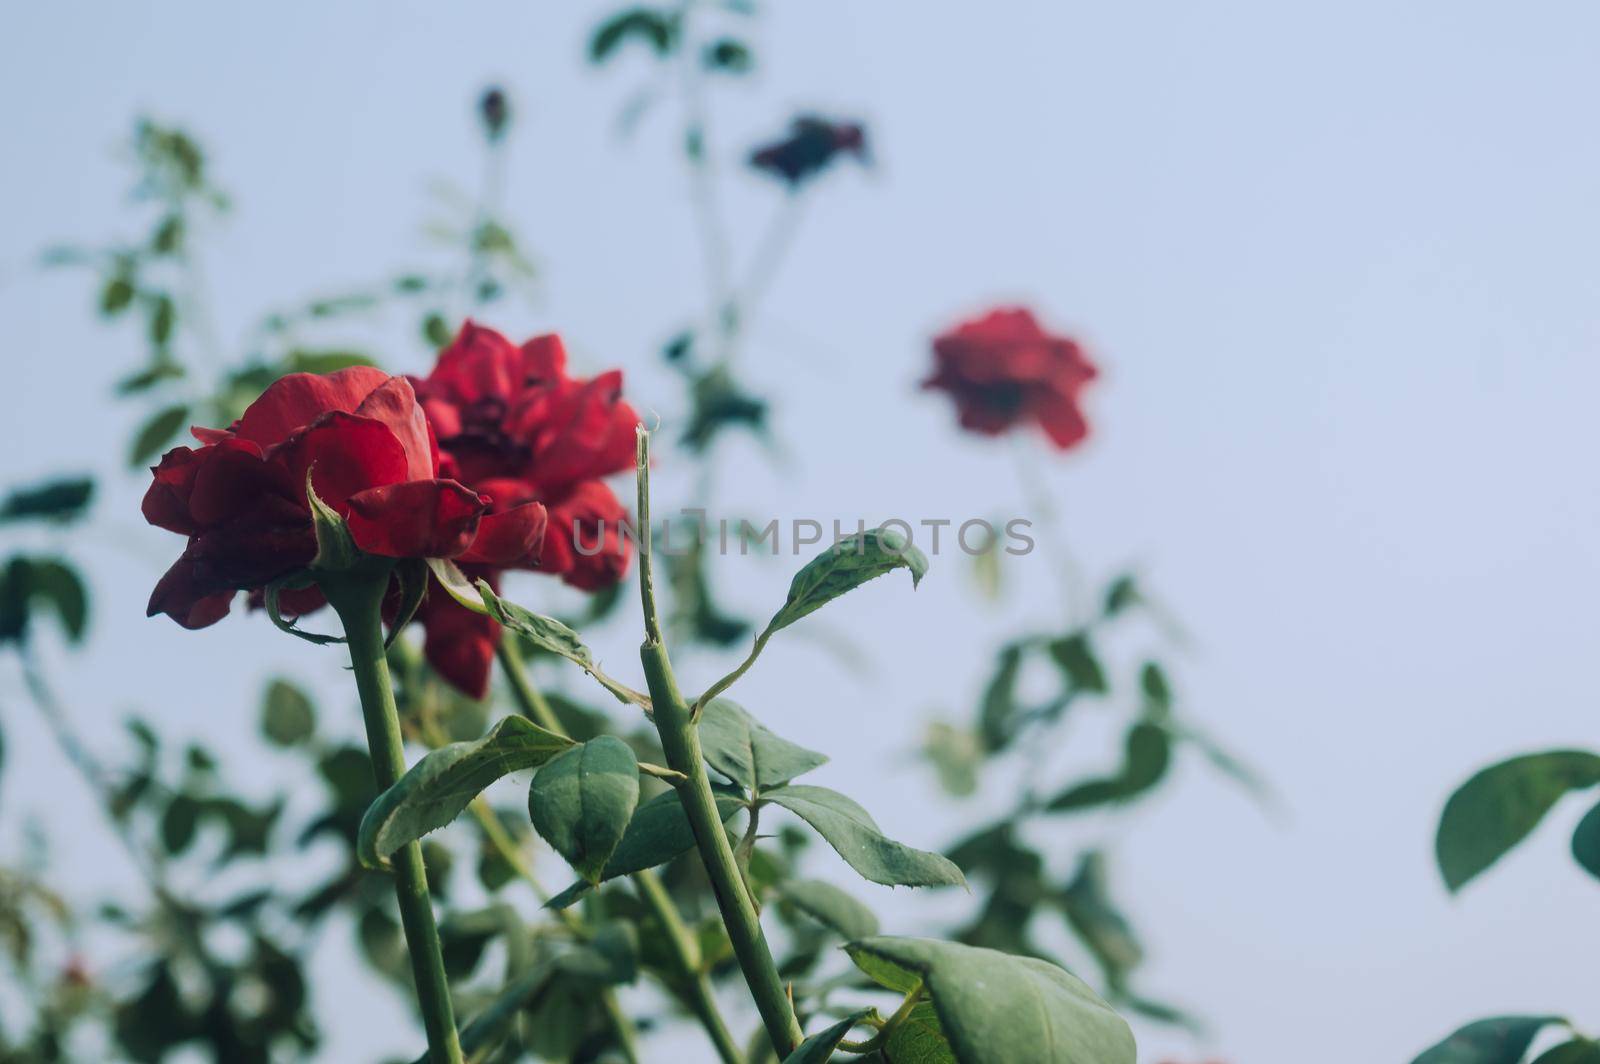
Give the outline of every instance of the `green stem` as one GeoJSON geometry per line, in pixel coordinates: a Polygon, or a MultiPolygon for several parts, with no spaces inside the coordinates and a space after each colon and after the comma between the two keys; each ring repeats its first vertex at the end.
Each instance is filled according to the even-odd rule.
{"type": "Polygon", "coordinates": [[[632,878],[640,896],[663,926],[682,977],[690,1006],[711,1039],[723,1064],[744,1064],[743,1055],[722,1017],[714,998],[709,978],[701,968],[699,961],[699,945],[685,924],[665,887],[653,871],[647,870],[636,874],[632,878]]]}
{"type": "Polygon", "coordinates": [[[779,973],[719,814],[703,758],[694,716],[678,687],[661,634],[653,589],[648,479],[650,438],[641,426],[637,435],[636,459],[641,599],[646,637],[640,651],[654,710],[653,717],[669,767],[687,777],[676,788],[688,819],[736,957],[779,1060],[789,1056],[804,1037],[779,973]]]}
{"type": "MultiPolygon", "coordinates": [[[[700,968],[698,944],[688,930],[668,892],[653,870],[644,870],[631,876],[641,897],[665,929],[669,945],[689,995],[689,1003],[717,1050],[724,1064],[743,1064],[743,1058],[716,1005],[708,978],[700,968]]],[[[497,655],[517,703],[525,716],[550,731],[561,734],[565,732],[548,701],[531,678],[513,639],[504,634],[497,648],[497,655]]]]}
{"type": "Polygon", "coordinates": [[[526,717],[547,730],[562,736],[566,733],[548,701],[533,683],[513,637],[503,631],[496,648],[496,654],[512,690],[515,701],[526,717]]]}
{"type": "MultiPolygon", "coordinates": [[[[380,608],[388,585],[388,567],[378,574],[354,572],[321,580],[322,589],[343,623],[363,712],[378,793],[394,785],[406,770],[399,720],[385,654],[380,608]]],[[[463,1064],[437,927],[431,905],[420,844],[414,841],[392,855],[397,897],[428,1042],[430,1064],[463,1064]]]]}

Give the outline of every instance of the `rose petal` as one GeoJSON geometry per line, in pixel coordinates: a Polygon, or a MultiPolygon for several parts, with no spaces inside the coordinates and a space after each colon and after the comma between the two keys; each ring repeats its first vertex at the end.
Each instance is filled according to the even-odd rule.
{"type": "Polygon", "coordinates": [[[200,466],[202,452],[185,446],[180,446],[167,452],[156,467],[152,467],[153,480],[142,501],[141,509],[146,521],[155,526],[185,535],[191,535],[198,531],[198,526],[190,514],[189,503],[193,482],[200,466]]]}
{"type": "Polygon", "coordinates": [[[425,628],[424,654],[429,663],[441,677],[470,697],[481,701],[488,693],[492,664],[500,637],[500,626],[492,618],[472,612],[459,604],[434,580],[416,618],[425,628]]]}
{"type": "Polygon", "coordinates": [[[219,591],[196,580],[194,561],[186,551],[169,569],[158,582],[153,591],[147,607],[147,617],[165,613],[182,626],[189,629],[203,628],[215,623],[228,614],[235,592],[231,590],[219,591]]]}
{"type": "Polygon", "coordinates": [[[433,479],[380,486],[352,495],[348,501],[348,527],[357,547],[370,553],[393,557],[455,557],[470,547],[486,506],[475,493],[455,481],[433,479]]]}
{"type": "Polygon", "coordinates": [[[529,475],[548,491],[579,481],[605,476],[631,468],[634,458],[634,431],[640,419],[632,407],[621,399],[622,377],[621,371],[610,371],[588,381],[568,381],[530,394],[506,420],[510,433],[530,446],[529,475]]]}
{"type": "Polygon", "coordinates": [[[296,431],[309,425],[320,416],[332,411],[353,412],[369,394],[382,385],[389,377],[382,370],[367,366],[354,366],[328,374],[294,373],[280,378],[271,385],[248,407],[236,426],[237,435],[260,444],[263,448],[285,441],[296,431]]]}
{"type": "Polygon", "coordinates": [[[547,504],[549,511],[548,525],[540,555],[540,570],[561,575],[566,583],[589,591],[614,584],[625,572],[632,552],[627,538],[620,527],[628,518],[628,513],[608,486],[598,480],[583,482],[547,504]]]}
{"type": "Polygon", "coordinates": [[[351,496],[371,488],[403,482],[407,479],[408,460],[404,447],[387,425],[377,420],[337,411],[325,415],[278,446],[269,457],[286,489],[303,497],[307,469],[312,471],[312,484],[320,500],[342,514],[351,496]]]}
{"type": "Polygon", "coordinates": [[[563,341],[558,334],[551,333],[533,337],[521,347],[522,359],[523,385],[553,383],[565,378],[566,354],[563,341]]]}
{"type": "Polygon", "coordinates": [[[440,353],[436,366],[427,379],[428,391],[437,392],[458,403],[472,403],[486,397],[508,398],[522,381],[521,352],[500,332],[478,325],[469,319],[462,326],[455,339],[440,353]]]}
{"type": "Polygon", "coordinates": [[[502,567],[531,564],[537,559],[546,531],[547,509],[539,502],[528,502],[500,512],[492,512],[480,517],[476,535],[468,549],[459,556],[461,561],[502,567]]]}
{"type": "Polygon", "coordinates": [[[194,478],[189,503],[190,516],[202,528],[245,517],[267,505],[269,501],[285,497],[286,491],[277,472],[266,463],[258,446],[250,441],[230,436],[217,444],[203,449],[194,478]]]}
{"type": "Polygon", "coordinates": [[[386,425],[401,444],[407,459],[406,480],[430,480],[437,472],[436,446],[432,441],[428,422],[409,381],[399,376],[390,378],[367,396],[355,410],[357,416],[370,418],[386,425]]]}

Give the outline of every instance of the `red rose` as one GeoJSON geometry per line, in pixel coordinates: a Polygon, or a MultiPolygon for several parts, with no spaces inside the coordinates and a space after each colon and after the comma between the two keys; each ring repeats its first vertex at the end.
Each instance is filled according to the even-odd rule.
{"type": "Polygon", "coordinates": [[[998,435],[1028,421],[1038,424],[1057,448],[1065,450],[1081,443],[1089,429],[1079,404],[1082,390],[1098,373],[1075,340],[1046,333],[1026,308],[997,308],[982,317],[965,323],[934,339],[935,372],[922,383],[924,388],[947,391],[955,399],[961,427],[986,435],[998,435]]]}
{"type": "MultiPolygon", "coordinates": [[[[414,380],[416,392],[437,437],[445,470],[487,498],[494,514],[535,501],[548,509],[549,529],[541,544],[495,568],[522,568],[558,575],[569,585],[592,591],[615,583],[625,573],[631,550],[619,527],[628,512],[601,478],[633,468],[637,413],[621,399],[622,373],[613,370],[588,380],[567,377],[564,345],[557,335],[539,336],[518,347],[494,330],[467,321],[426,379],[414,380]]],[[[442,593],[432,594],[420,617],[428,631],[425,652],[438,671],[463,691],[480,698],[486,689],[497,629],[491,621],[454,616],[469,613],[442,593]]]]}
{"type": "MultiPolygon", "coordinates": [[[[439,478],[440,457],[434,438],[409,382],[369,367],[356,367],[325,375],[294,373],[274,382],[228,430],[194,428],[200,448],[178,447],[163,456],[142,504],[149,523],[190,537],[184,553],[155,586],[147,613],[165,613],[190,629],[210,625],[226,615],[236,590],[256,590],[306,567],[315,555],[315,539],[306,489],[308,471],[317,497],[346,519],[354,544],[367,553],[395,557],[445,557],[494,565],[539,549],[547,514],[537,503],[489,513],[489,503],[457,481],[439,478]]],[[[307,592],[295,596],[295,613],[319,606],[320,595],[307,592]]]]}
{"type": "Polygon", "coordinates": [[[758,149],[750,157],[750,166],[775,176],[794,189],[825,169],[841,154],[851,153],[864,162],[866,158],[865,131],[859,123],[839,122],[811,115],[794,118],[789,135],[758,149]]]}

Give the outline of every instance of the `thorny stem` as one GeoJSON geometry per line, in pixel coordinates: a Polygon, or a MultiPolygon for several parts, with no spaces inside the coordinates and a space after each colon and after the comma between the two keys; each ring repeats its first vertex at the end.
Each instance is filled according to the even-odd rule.
{"type": "MultiPolygon", "coordinates": [[[[717,1007],[708,977],[702,969],[698,943],[689,931],[669,893],[653,870],[642,870],[631,877],[640,896],[663,927],[692,1009],[713,1043],[723,1064],[743,1064],[743,1057],[717,1007]]],[[[566,734],[548,701],[531,678],[512,638],[503,637],[497,648],[497,655],[519,707],[528,718],[553,733],[566,734]]],[[[527,867],[514,862],[512,867],[527,867]]]]}
{"type": "Polygon", "coordinates": [[[662,639],[653,590],[648,486],[649,438],[641,426],[637,435],[636,469],[638,488],[640,582],[646,639],[640,650],[655,712],[653,717],[669,767],[688,777],[677,788],[738,962],[779,1059],[787,1057],[804,1038],[789,996],[780,977],[715,803],[691,710],[679,689],[662,639]]]}
{"type": "MultiPolygon", "coordinates": [[[[551,896],[543,887],[517,839],[511,834],[485,798],[480,794],[467,805],[485,839],[506,863],[531,889],[542,906],[551,896]]],[[[613,990],[605,988],[600,995],[602,1007],[620,1049],[628,1061],[637,1062],[636,1035],[631,1021],[622,1011],[613,990]]],[[[423,736],[427,744],[437,749],[449,741],[436,721],[429,705],[424,704],[420,713],[423,736]]],[[[562,925],[580,940],[588,940],[592,933],[574,913],[564,909],[556,914],[562,925]]],[[[402,640],[393,645],[391,652],[401,654],[407,676],[416,665],[414,649],[402,640]]],[[[553,721],[553,715],[541,696],[539,700],[553,721]]],[[[539,693],[530,687],[534,696],[539,693]]]]}
{"type": "MultiPolygon", "coordinates": [[[[380,793],[395,784],[406,770],[401,730],[385,652],[380,606],[388,586],[388,567],[377,573],[354,572],[322,578],[321,588],[343,624],[362,707],[376,784],[380,793]]],[[[420,843],[413,841],[392,855],[396,890],[432,1064],[463,1064],[439,936],[429,895],[420,843]]]]}

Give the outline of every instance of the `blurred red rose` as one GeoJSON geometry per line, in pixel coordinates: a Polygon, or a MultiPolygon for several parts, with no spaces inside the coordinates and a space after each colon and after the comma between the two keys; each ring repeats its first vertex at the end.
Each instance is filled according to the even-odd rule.
{"type": "MultiPolygon", "coordinates": [[[[614,584],[626,571],[631,549],[619,526],[628,512],[601,478],[633,468],[637,413],[621,398],[622,374],[613,370],[587,380],[567,377],[563,342],[554,334],[536,337],[519,347],[498,332],[467,321],[427,378],[412,381],[440,445],[445,470],[490,499],[493,514],[535,501],[548,511],[548,531],[538,548],[494,567],[529,569],[560,576],[567,584],[590,591],[614,584]]],[[[432,593],[421,617],[428,630],[426,653],[439,672],[465,692],[479,698],[486,692],[497,627],[485,618],[456,617],[467,612],[442,593],[432,593]]]]}
{"type": "Polygon", "coordinates": [[[824,170],[841,154],[849,153],[864,162],[867,156],[864,127],[857,123],[835,121],[811,115],[804,115],[794,119],[788,136],[753,151],[749,164],[756,169],[771,174],[794,188],[824,170]]]}
{"type": "MultiPolygon", "coordinates": [[[[497,565],[538,550],[547,517],[539,504],[490,510],[490,501],[453,479],[441,479],[437,446],[409,381],[369,367],[356,367],[325,375],[294,373],[274,382],[228,430],[194,428],[200,448],[178,447],[163,456],[142,504],[149,523],[190,537],[184,553],[159,581],[149,603],[148,614],[165,613],[187,628],[205,627],[226,616],[236,590],[254,590],[308,566],[316,549],[307,491],[307,473],[319,498],[346,519],[352,539],[363,552],[394,557],[443,557],[497,565]]],[[[294,613],[320,606],[320,595],[309,589],[294,596],[294,613]]]]}
{"type": "Polygon", "coordinates": [[[1038,425],[1058,449],[1066,450],[1084,441],[1089,429],[1079,404],[1083,388],[1098,375],[1075,340],[1046,333],[1028,309],[1015,307],[995,309],[981,317],[964,323],[934,339],[935,370],[922,387],[948,392],[955,401],[961,427],[986,435],[999,435],[1029,421],[1038,425]]]}

